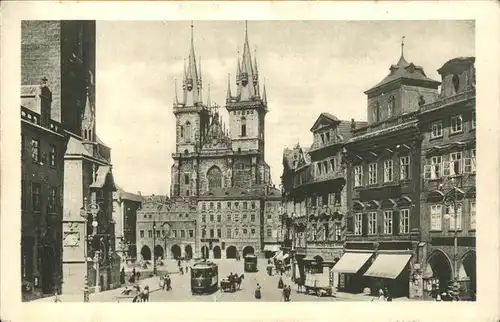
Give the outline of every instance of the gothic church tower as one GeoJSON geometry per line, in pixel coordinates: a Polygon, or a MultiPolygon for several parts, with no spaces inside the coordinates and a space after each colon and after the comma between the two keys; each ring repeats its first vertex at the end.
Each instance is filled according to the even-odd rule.
{"type": "Polygon", "coordinates": [[[230,124],[230,130],[233,152],[235,153],[234,174],[234,185],[244,187],[259,184],[269,183],[269,167],[265,161],[265,116],[268,111],[265,84],[261,94],[257,62],[257,57],[252,60],[248,37],[248,30],[245,22],[245,36],[243,53],[242,58],[238,57],[236,72],[236,91],[235,96],[232,96],[230,78],[228,84],[226,103],[226,108],[229,114],[230,124]]]}
{"type": "Polygon", "coordinates": [[[198,161],[197,156],[204,138],[203,136],[209,123],[209,113],[207,107],[203,105],[202,96],[202,92],[201,61],[197,67],[194,45],[193,25],[191,25],[191,43],[187,68],[185,63],[184,70],[184,75],[182,85],[182,96],[179,103],[177,92],[177,83],[175,86],[175,98],[173,104],[173,112],[176,117],[176,153],[173,155],[174,161],[172,168],[172,173],[171,196],[182,196],[187,197],[197,195],[198,187],[198,161]]]}

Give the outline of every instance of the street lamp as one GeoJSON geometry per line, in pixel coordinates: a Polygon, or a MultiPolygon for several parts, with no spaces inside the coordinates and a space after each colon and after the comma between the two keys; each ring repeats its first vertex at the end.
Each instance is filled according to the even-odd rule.
{"type": "MultiPolygon", "coordinates": [[[[458,281],[459,277],[458,268],[458,264],[457,260],[458,256],[458,229],[457,231],[458,213],[459,197],[457,194],[458,190],[455,186],[443,197],[443,203],[446,208],[444,209],[449,209],[449,207],[453,207],[453,213],[451,216],[448,212],[444,215],[444,219],[450,223],[451,218],[453,218],[454,225],[453,230],[454,228],[454,253],[453,260],[455,277],[455,281],[458,281]]],[[[456,181],[452,180],[452,184],[456,181]]],[[[440,187],[442,190],[442,185],[440,187]]]]}
{"type": "Polygon", "coordinates": [[[84,260],[85,264],[84,287],[84,302],[89,302],[88,272],[88,252],[87,248],[88,240],[87,227],[89,219],[92,220],[92,225],[94,228],[92,235],[92,239],[95,238],[96,233],[97,233],[96,229],[98,225],[96,220],[96,216],[99,211],[99,206],[95,203],[87,204],[87,199],[85,196],[83,206],[80,210],[80,214],[84,219],[84,260]]]}
{"type": "MultiPolygon", "coordinates": [[[[153,275],[156,276],[157,274],[156,254],[156,218],[153,218],[153,275]]],[[[161,202],[158,202],[157,205],[158,214],[160,217],[160,212],[162,208],[162,206],[161,202]]]]}

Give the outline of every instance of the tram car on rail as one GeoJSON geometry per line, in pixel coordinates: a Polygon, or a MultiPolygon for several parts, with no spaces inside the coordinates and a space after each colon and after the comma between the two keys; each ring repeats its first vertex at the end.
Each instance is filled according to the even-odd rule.
{"type": "Polygon", "coordinates": [[[244,258],[244,271],[247,272],[257,272],[257,256],[253,254],[247,254],[244,258]]]}
{"type": "Polygon", "coordinates": [[[191,294],[203,294],[210,293],[217,290],[218,286],[218,264],[208,261],[201,261],[194,264],[191,268],[191,294]]]}

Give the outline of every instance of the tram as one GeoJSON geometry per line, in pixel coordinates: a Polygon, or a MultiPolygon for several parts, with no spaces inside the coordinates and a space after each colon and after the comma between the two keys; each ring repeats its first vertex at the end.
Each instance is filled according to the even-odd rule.
{"type": "Polygon", "coordinates": [[[208,261],[201,261],[194,264],[191,268],[191,294],[197,294],[210,293],[217,290],[218,286],[218,264],[208,261]]]}
{"type": "Polygon", "coordinates": [[[247,254],[244,258],[244,271],[247,272],[257,272],[257,256],[253,254],[247,254]]]}

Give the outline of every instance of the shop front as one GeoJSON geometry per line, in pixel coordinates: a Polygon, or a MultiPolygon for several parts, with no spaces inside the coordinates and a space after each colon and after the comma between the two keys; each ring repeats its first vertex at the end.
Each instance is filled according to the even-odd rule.
{"type": "Polygon", "coordinates": [[[412,252],[404,253],[393,253],[379,252],[368,269],[363,275],[366,277],[370,278],[370,289],[372,295],[377,295],[380,289],[387,289],[392,297],[410,297],[409,281],[410,279],[410,260],[412,256],[412,252]]]}
{"type": "Polygon", "coordinates": [[[333,271],[339,274],[338,290],[353,293],[360,293],[364,291],[364,289],[370,286],[370,278],[363,275],[372,263],[375,252],[373,251],[361,251],[347,250],[340,259],[333,267],[333,271]]]}

